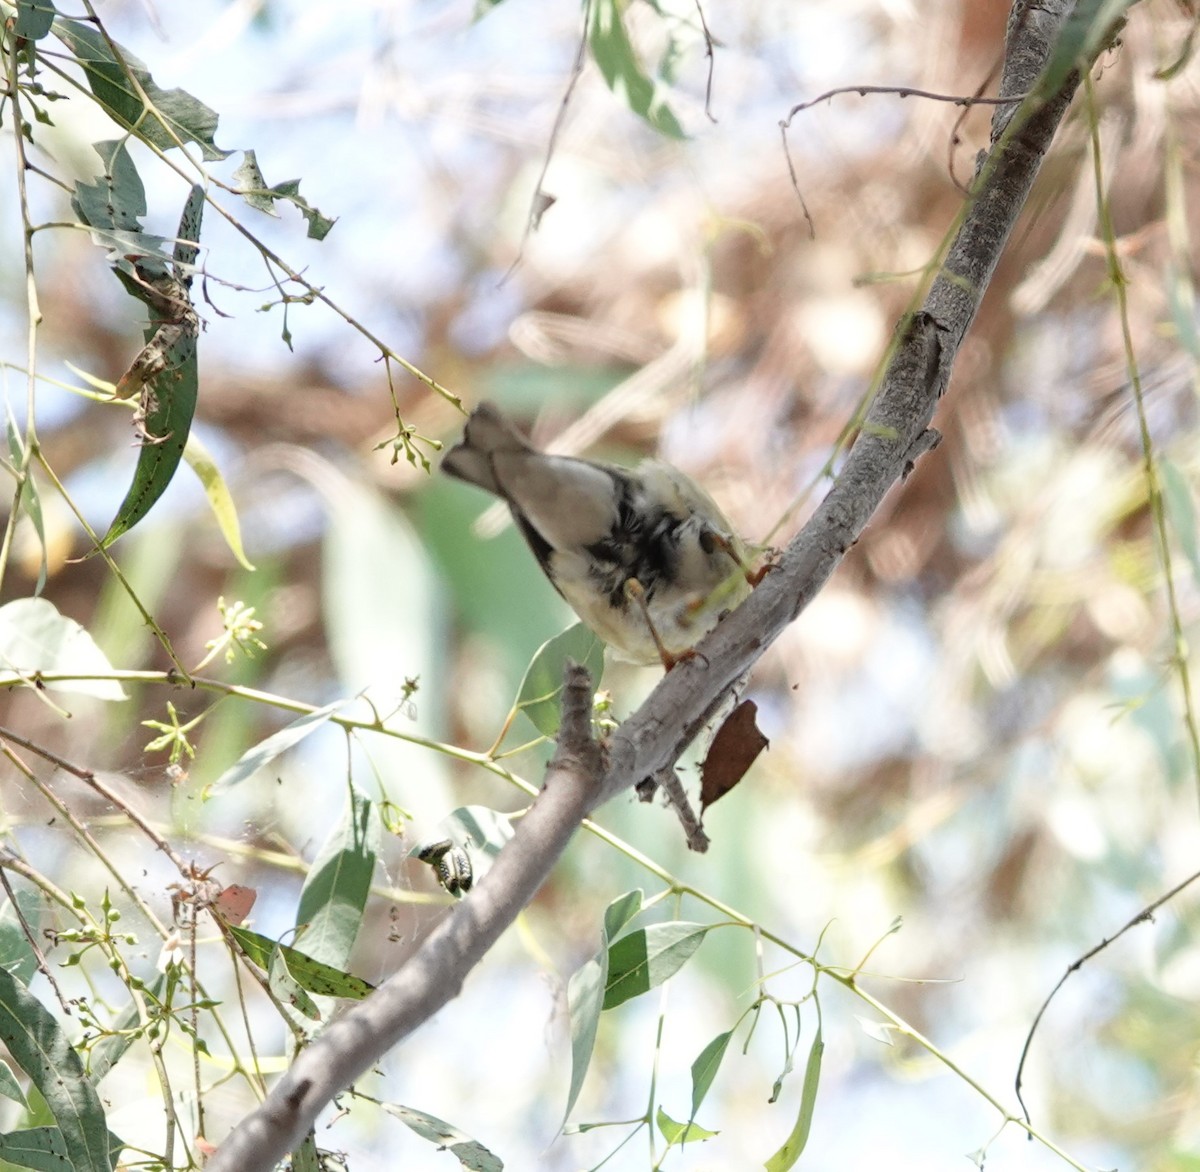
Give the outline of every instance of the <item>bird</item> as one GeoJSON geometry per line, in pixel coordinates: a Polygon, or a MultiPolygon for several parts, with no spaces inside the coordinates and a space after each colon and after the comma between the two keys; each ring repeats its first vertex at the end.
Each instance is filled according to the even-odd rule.
{"type": "Polygon", "coordinates": [[[708,493],[683,472],[663,460],[645,459],[635,468],[545,452],[538,450],[497,406],[484,401],[468,416],[462,440],[443,457],[441,471],[502,498],[546,577],[584,623],[607,644],[615,658],[642,665],[660,663],[668,670],[693,654],[694,644],[714,627],[721,617],[745,598],[761,574],[750,568],[747,548],[708,493]]]}

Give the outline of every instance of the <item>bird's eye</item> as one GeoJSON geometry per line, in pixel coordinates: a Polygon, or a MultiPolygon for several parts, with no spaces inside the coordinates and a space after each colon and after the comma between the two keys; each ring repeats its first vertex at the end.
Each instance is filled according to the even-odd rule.
{"type": "Polygon", "coordinates": [[[700,530],[699,541],[701,548],[705,554],[712,554],[718,546],[715,533],[706,526],[700,530]]]}

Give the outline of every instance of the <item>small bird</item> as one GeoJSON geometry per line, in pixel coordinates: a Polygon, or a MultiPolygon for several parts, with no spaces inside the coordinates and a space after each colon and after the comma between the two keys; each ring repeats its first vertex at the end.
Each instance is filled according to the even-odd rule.
{"type": "Polygon", "coordinates": [[[661,461],[646,459],[635,469],[538,451],[495,405],[483,403],[468,417],[462,441],[443,458],[442,471],[502,498],[547,577],[583,622],[611,647],[615,657],[639,664],[661,663],[668,669],[691,655],[694,644],[747,595],[759,576],[748,568],[746,548],[709,495],[681,471],[661,461]]]}

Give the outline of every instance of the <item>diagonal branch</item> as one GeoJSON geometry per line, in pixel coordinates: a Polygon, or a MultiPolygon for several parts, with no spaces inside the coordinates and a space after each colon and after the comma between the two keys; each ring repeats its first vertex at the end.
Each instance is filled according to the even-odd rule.
{"type": "MultiPolygon", "coordinates": [[[[239,1124],[206,1165],[208,1172],[266,1172],[298,1144],[323,1106],[457,993],[465,977],[541,886],[586,812],[673,764],[724,695],[822,588],[886,494],[937,441],[928,427],[962,339],[973,319],[1040,166],[1081,78],[1078,69],[1061,70],[1051,93],[1038,88],[1069,18],[1097,8],[1087,0],[1014,0],[1000,92],[1014,106],[999,106],[993,120],[991,149],[981,162],[960,226],[922,308],[903,320],[885,379],[834,487],[755,593],[701,642],[696,656],[671,672],[610,740],[606,764],[587,735],[590,696],[577,677],[567,683],[559,750],[548,769],[545,787],[482,882],[438,925],[408,962],[373,995],[341,1016],[301,1054],[264,1103],[239,1124]]],[[[1095,54],[1108,35],[1086,39],[1095,54]]]]}

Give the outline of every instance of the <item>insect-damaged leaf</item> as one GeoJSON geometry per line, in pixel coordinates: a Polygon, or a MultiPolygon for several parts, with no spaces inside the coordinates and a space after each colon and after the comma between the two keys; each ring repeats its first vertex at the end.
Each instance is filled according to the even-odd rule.
{"type": "Polygon", "coordinates": [[[336,222],[313,207],[299,194],[299,180],[288,180],[268,187],[258,164],[255,151],[246,149],[243,153],[243,160],[235,172],[233,177],[244,200],[252,207],[269,215],[278,216],[275,204],[279,201],[291,203],[301,212],[308,224],[307,237],[320,241],[325,238],[336,222]]]}
{"type": "Polygon", "coordinates": [[[260,968],[271,972],[273,959],[278,956],[285,967],[287,975],[303,989],[315,994],[354,1000],[364,1000],[374,988],[369,982],[314,959],[295,949],[245,928],[228,925],[226,929],[242,948],[248,958],[260,968]]]}
{"type": "Polygon", "coordinates": [[[77,21],[60,17],[54,21],[54,33],[71,51],[82,68],[94,97],[114,121],[146,142],[164,151],[190,140],[197,143],[205,160],[216,161],[227,157],[231,152],[220,150],[213,141],[219,118],[214,111],[182,89],[163,90],[155,82],[143,63],[128,50],[105,37],[98,29],[77,21]]]}
{"type": "Polygon", "coordinates": [[[198,398],[198,368],[196,348],[200,322],[190,300],[191,266],[195,259],[203,205],[203,190],[194,185],[185,204],[172,257],[171,271],[163,271],[159,265],[134,262],[132,274],[118,264],[116,271],[130,293],[149,306],[152,320],[146,329],[146,344],[118,383],[115,394],[123,398],[140,392],[139,423],[142,441],[133,482],[101,543],[105,548],[140,521],[163,494],[177,470],[186,445],[198,398]]]}
{"type": "Polygon", "coordinates": [[[107,1172],[112,1166],[109,1150],[109,1136],[102,1104],[94,1088],[87,1078],[78,1055],[53,1017],[19,981],[5,970],[0,969],[0,1038],[14,1062],[20,1066],[43,1096],[57,1126],[50,1142],[62,1144],[59,1166],[71,1167],[78,1172],[107,1172]]]}

